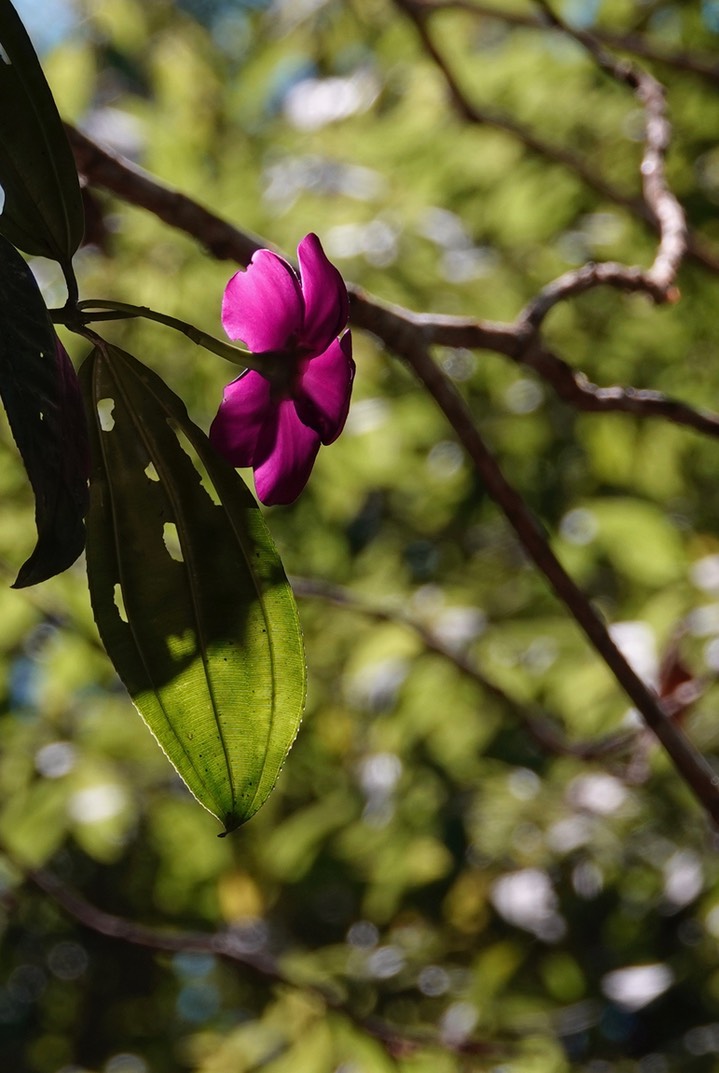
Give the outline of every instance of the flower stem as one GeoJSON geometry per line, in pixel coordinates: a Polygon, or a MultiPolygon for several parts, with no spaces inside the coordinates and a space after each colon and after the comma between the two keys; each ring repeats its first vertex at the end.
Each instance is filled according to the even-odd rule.
{"type": "MultiPolygon", "coordinates": [[[[267,376],[271,371],[273,359],[253,354],[216,338],[193,325],[166,314],[161,313],[144,306],[138,306],[110,300],[92,300],[78,301],[77,308],[83,315],[84,322],[114,319],[143,318],[155,321],[182,333],[198,345],[234,364],[246,368],[251,368],[267,376]]],[[[59,316],[56,318],[62,322],[63,318],[59,316]]],[[[65,312],[60,309],[56,314],[65,312]]]]}

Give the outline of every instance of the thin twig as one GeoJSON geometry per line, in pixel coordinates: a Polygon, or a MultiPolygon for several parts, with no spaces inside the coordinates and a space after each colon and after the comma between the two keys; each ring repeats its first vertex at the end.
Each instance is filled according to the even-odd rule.
{"type": "MultiPolygon", "coordinates": [[[[594,39],[615,50],[632,54],[651,61],[699,76],[719,85],[719,62],[709,56],[681,50],[668,49],[633,32],[622,33],[607,31],[597,27],[592,29],[591,35],[594,39]]],[[[444,10],[456,10],[465,12],[477,17],[493,19],[512,26],[546,31],[546,22],[543,18],[508,10],[503,10],[471,0],[414,0],[415,6],[422,9],[427,15],[444,10]]],[[[574,30],[577,40],[584,44],[585,31],[574,30]]]]}
{"type": "Polygon", "coordinates": [[[172,953],[206,953],[239,963],[270,983],[287,983],[275,959],[267,953],[247,949],[247,941],[240,930],[229,929],[212,933],[161,929],[133,922],[106,912],[93,905],[80,894],[70,888],[51,872],[43,869],[28,871],[27,876],[33,883],[47,894],[67,913],[92,931],[129,944],[172,953]]]}
{"type": "Polygon", "coordinates": [[[548,717],[533,706],[526,707],[485,676],[472,659],[443,642],[437,633],[399,609],[380,606],[362,599],[349,589],[320,580],[293,576],[290,580],[295,594],[301,598],[317,598],[376,620],[402,626],[413,632],[421,641],[425,649],[439,655],[453,665],[460,673],[469,678],[483,690],[501,703],[519,720],[538,745],[545,751],[558,756],[569,756],[586,761],[596,760],[624,751],[631,746],[637,735],[633,732],[612,733],[594,741],[570,742],[558,731],[548,717]]]}
{"type": "Polygon", "coordinates": [[[248,969],[260,980],[268,984],[297,988],[313,995],[325,1005],[383,1044],[391,1055],[399,1048],[409,1054],[422,1047],[441,1045],[457,1054],[470,1055],[484,1054],[498,1056],[507,1051],[507,1045],[489,1043],[473,1038],[454,1041],[440,1040],[432,1033],[416,1033],[400,1031],[386,1021],[374,1016],[361,1016],[352,1010],[341,987],[334,988],[331,983],[296,983],[282,968],[279,961],[268,953],[249,950],[247,940],[241,929],[225,929],[215,932],[203,932],[151,927],[105,912],[94,905],[48,870],[38,869],[25,872],[26,877],[53,900],[62,910],[83,926],[94,932],[119,941],[153,950],[172,953],[201,953],[219,957],[248,969]]]}
{"type": "Polygon", "coordinates": [[[395,4],[411,21],[415,27],[424,51],[440,72],[449,92],[454,109],[463,120],[473,125],[485,126],[500,130],[518,140],[528,149],[544,158],[561,165],[579,177],[585,185],[592,189],[604,199],[612,201],[636,214],[643,214],[640,200],[625,193],[604,179],[580,157],[569,150],[540,138],[527,127],[500,111],[480,106],[470,101],[433,39],[427,27],[426,13],[421,5],[412,0],[395,0],[395,4]]]}
{"type": "MultiPolygon", "coordinates": [[[[603,178],[580,157],[565,148],[540,138],[529,128],[508,116],[471,102],[461,87],[452,70],[435,44],[426,24],[430,12],[425,5],[414,0],[395,0],[395,4],[413,23],[424,50],[439,71],[448,89],[453,106],[460,117],[471,124],[492,127],[503,131],[520,141],[529,151],[563,166],[601,197],[622,207],[660,234],[663,225],[668,229],[670,223],[657,216],[651,201],[629,195],[603,178]]],[[[648,100],[643,102],[651,122],[651,136],[648,140],[653,147],[661,143],[666,127],[666,120],[659,116],[660,106],[658,97],[662,92],[661,85],[647,74],[646,82],[635,88],[638,94],[648,93],[648,100]],[[649,79],[659,91],[649,88],[649,79]]],[[[712,271],[719,273],[719,256],[711,249],[703,238],[685,231],[683,235],[683,243],[688,257],[712,271]]],[[[655,299],[659,293],[655,284],[662,281],[656,275],[644,288],[655,299]]],[[[653,155],[646,167],[657,165],[653,155]]],[[[666,295],[657,300],[667,301],[666,295]]],[[[575,36],[573,31],[566,30],[571,36],[575,36]]],[[[648,173],[643,179],[654,177],[648,173]]],[[[604,282],[615,282],[610,278],[604,282]]]]}
{"type": "Polygon", "coordinates": [[[660,418],[678,426],[683,426],[713,437],[719,437],[719,414],[696,409],[680,401],[653,390],[616,385],[603,387],[597,386],[548,349],[540,345],[525,352],[521,358],[522,363],[537,372],[553,389],[558,397],[579,411],[593,413],[623,412],[640,417],[660,418]]]}

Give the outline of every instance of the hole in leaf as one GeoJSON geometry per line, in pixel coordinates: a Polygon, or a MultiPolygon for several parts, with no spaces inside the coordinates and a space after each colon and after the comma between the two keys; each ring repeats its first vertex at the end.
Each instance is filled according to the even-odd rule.
{"type": "Polygon", "coordinates": [[[1,43],[0,46],[0,61],[7,65],[12,65],[12,62],[8,54],[1,43]]]}
{"type": "Polygon", "coordinates": [[[163,539],[166,548],[171,557],[176,561],[183,563],[184,559],[176,524],[167,522],[163,525],[163,539]]]}
{"type": "Polygon", "coordinates": [[[114,587],[113,597],[115,605],[123,622],[127,623],[128,619],[122,590],[120,583],[116,583],[114,587]]]}
{"type": "Polygon", "coordinates": [[[160,478],[154,465],[151,461],[147,466],[144,471],[145,475],[152,481],[159,482],[160,478]]]}
{"type": "Polygon", "coordinates": [[[215,506],[221,506],[221,499],[209,475],[203,462],[191,442],[178,425],[172,420],[167,421],[174,432],[181,448],[190,459],[198,475],[202,487],[215,506]]]}
{"type": "Polygon", "coordinates": [[[0,184],[0,214],[2,214],[4,208],[5,202],[6,197],[4,188],[0,184]]]}
{"type": "Polygon", "coordinates": [[[115,422],[113,412],[115,405],[115,400],[110,398],[104,398],[97,401],[97,410],[100,426],[103,431],[108,432],[114,428],[115,422]]]}

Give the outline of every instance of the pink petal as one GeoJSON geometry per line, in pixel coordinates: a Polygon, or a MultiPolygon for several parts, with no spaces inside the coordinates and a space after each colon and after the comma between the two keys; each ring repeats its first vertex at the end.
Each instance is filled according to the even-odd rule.
{"type": "Polygon", "coordinates": [[[283,401],[274,409],[272,419],[264,425],[258,442],[255,458],[255,485],[258,497],[266,505],[288,504],[296,499],[306,484],[320,445],[320,438],[317,432],[303,424],[296,412],[294,404],[290,399],[283,401]]]}
{"type": "Polygon", "coordinates": [[[310,233],[298,244],[298,255],[304,305],[304,322],[300,339],[302,344],[317,353],[324,351],[346,326],[349,314],[349,305],[346,287],[338,270],[327,258],[316,235],[310,233]]]}
{"type": "Polygon", "coordinates": [[[222,324],[231,340],[241,340],[252,351],[257,353],[285,349],[302,328],[303,306],[302,292],[295,272],[285,260],[267,249],[255,252],[246,271],[238,271],[227,284],[222,301],[222,324]]]}
{"type": "Polygon", "coordinates": [[[215,449],[235,467],[245,467],[253,465],[257,443],[264,423],[271,418],[273,408],[269,381],[254,371],[248,371],[227,386],[224,390],[222,402],[210,429],[209,438],[215,449]]]}
{"type": "Polygon", "coordinates": [[[322,443],[329,444],[337,438],[343,429],[348,413],[355,367],[352,357],[351,334],[348,330],[340,340],[334,340],[324,353],[306,361],[300,379],[296,402],[297,411],[303,422],[320,434],[322,443]]]}

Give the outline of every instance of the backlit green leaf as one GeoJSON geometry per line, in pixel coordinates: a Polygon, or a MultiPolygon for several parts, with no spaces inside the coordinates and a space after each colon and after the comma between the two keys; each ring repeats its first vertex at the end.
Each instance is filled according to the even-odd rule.
{"type": "Polygon", "coordinates": [[[74,562],[84,547],[85,535],[83,517],[87,506],[88,446],[84,415],[76,373],[53,328],[36,282],[24,259],[7,240],[0,236],[0,391],[14,437],[35,493],[38,540],[33,553],[20,570],[15,587],[23,587],[40,582],[64,570],[74,562]]]}
{"type": "Polygon", "coordinates": [[[215,454],[204,434],[189,420],[184,405],[158,377],[125,352],[103,343],[97,346],[81,370],[90,423],[93,457],[87,559],[93,609],[106,649],[142,716],[193,793],[230,831],[254,814],[268,796],[296,734],[304,705],[305,659],[296,606],[280,560],[255,501],[235,471],[215,454]]]}
{"type": "Polygon", "coordinates": [[[49,256],[67,267],[82,239],[84,227],[83,210],[77,173],[71,151],[54,100],[31,42],[12,4],[7,0],[0,0],[0,186],[4,192],[4,202],[0,216],[0,231],[15,245],[30,254],[49,256]]]}

